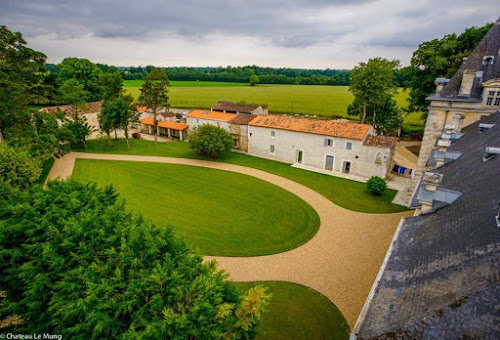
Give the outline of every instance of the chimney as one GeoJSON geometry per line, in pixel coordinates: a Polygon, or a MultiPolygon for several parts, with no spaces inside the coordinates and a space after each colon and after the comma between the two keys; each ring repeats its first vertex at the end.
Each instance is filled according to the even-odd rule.
{"type": "Polygon", "coordinates": [[[421,198],[419,201],[421,204],[421,214],[425,214],[432,211],[432,206],[434,199],[434,194],[441,183],[443,179],[443,175],[441,174],[429,172],[425,172],[422,178],[422,182],[424,189],[430,194],[425,196],[425,198],[421,198]]]}
{"type": "Polygon", "coordinates": [[[470,96],[474,82],[476,72],[472,70],[465,70],[462,75],[462,80],[459,95],[470,96]]]}
{"type": "Polygon", "coordinates": [[[451,145],[451,139],[441,138],[437,141],[438,150],[439,152],[440,153],[435,155],[436,163],[436,167],[440,167],[444,165],[445,163],[445,155],[449,146],[451,145]]]}
{"type": "Polygon", "coordinates": [[[436,93],[437,93],[441,92],[444,87],[449,81],[449,79],[445,78],[436,78],[435,82],[436,88],[436,93]]]}

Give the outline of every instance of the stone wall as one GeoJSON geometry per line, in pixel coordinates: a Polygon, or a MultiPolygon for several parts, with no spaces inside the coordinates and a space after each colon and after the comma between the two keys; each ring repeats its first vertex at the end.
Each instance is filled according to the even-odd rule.
{"type": "Polygon", "coordinates": [[[187,117],[186,119],[186,123],[189,127],[189,129],[193,129],[193,128],[204,124],[208,124],[221,127],[222,128],[229,132],[231,132],[230,130],[230,126],[229,122],[224,121],[220,121],[208,119],[196,118],[191,117],[187,117]]]}
{"type": "Polygon", "coordinates": [[[332,173],[342,173],[344,162],[351,162],[350,174],[361,177],[368,178],[372,176],[386,177],[391,161],[391,148],[386,148],[370,147],[363,145],[363,141],[299,132],[251,126],[249,126],[249,134],[248,153],[255,156],[272,159],[292,164],[297,163],[298,152],[302,150],[302,164],[308,166],[320,169],[325,169],[326,156],[334,156],[332,173]],[[329,146],[325,146],[325,139],[333,139],[333,145],[329,146]],[[352,143],[352,150],[346,149],[347,143],[352,143]],[[271,145],[274,145],[274,152],[271,152],[271,145]],[[274,131],[274,137],[272,136],[271,131],[274,131]]]}

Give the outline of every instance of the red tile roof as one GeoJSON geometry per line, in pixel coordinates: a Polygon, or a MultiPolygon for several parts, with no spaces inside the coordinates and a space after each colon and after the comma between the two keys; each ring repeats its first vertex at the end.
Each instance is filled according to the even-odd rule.
{"type": "Polygon", "coordinates": [[[228,122],[237,116],[236,115],[235,113],[225,113],[216,111],[198,110],[192,110],[187,116],[187,117],[194,118],[206,119],[211,120],[224,121],[228,122]]]}
{"type": "Polygon", "coordinates": [[[347,122],[340,122],[301,118],[289,117],[278,115],[259,115],[247,125],[253,126],[279,129],[324,135],[351,139],[362,140],[364,139],[370,130],[371,126],[366,124],[362,124],[347,122]]]}
{"type": "MultiPolygon", "coordinates": [[[[96,101],[98,102],[94,102],[86,103],[84,108],[79,110],[80,115],[81,114],[92,113],[96,113],[101,111],[102,107],[102,101],[96,101]]],[[[65,113],[70,114],[74,111],[71,105],[61,105],[59,106],[46,107],[39,110],[40,112],[52,114],[56,113],[59,109],[63,112],[67,112],[65,113]]]]}
{"type": "MultiPolygon", "coordinates": [[[[169,121],[158,121],[158,126],[161,127],[168,128],[181,131],[187,129],[188,125],[181,123],[169,121]]],[[[140,118],[140,123],[146,125],[154,125],[154,119],[152,118],[142,118],[141,120],[140,118]]]]}

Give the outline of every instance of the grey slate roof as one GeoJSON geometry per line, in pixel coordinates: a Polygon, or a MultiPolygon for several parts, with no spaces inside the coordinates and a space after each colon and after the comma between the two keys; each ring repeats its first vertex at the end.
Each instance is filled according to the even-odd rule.
{"type": "Polygon", "coordinates": [[[441,92],[430,97],[427,99],[434,100],[470,101],[479,101],[482,93],[482,82],[500,77],[500,17],[476,47],[452,78],[444,87],[441,92]],[[466,98],[459,96],[459,92],[464,71],[483,71],[482,78],[476,77],[473,84],[471,96],[466,98]],[[483,62],[483,56],[494,56],[494,61],[492,65],[483,62]]]}
{"type": "Polygon", "coordinates": [[[212,110],[215,111],[225,111],[228,113],[238,113],[236,112],[250,114],[255,110],[261,106],[262,105],[255,105],[237,104],[229,101],[225,101],[219,100],[218,103],[213,106],[212,105],[212,110]]]}
{"type": "Polygon", "coordinates": [[[500,111],[480,121],[496,125],[479,134],[479,123],[472,124],[463,130],[464,136],[451,145],[450,150],[462,152],[462,157],[434,171],[445,175],[440,187],[463,193],[456,201],[430,214],[407,218],[401,225],[400,230],[387,263],[359,331],[359,339],[500,339],[500,231],[495,220],[500,200],[500,154],[486,161],[482,161],[486,146],[500,146],[500,111]]]}

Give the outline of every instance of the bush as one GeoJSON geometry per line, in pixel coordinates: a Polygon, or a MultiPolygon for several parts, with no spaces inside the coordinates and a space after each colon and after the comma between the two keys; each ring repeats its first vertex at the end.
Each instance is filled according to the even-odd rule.
{"type": "Polygon", "coordinates": [[[192,130],[189,136],[189,142],[191,147],[197,154],[206,156],[213,159],[218,158],[221,153],[231,150],[233,143],[231,136],[227,131],[219,127],[207,124],[204,124],[192,130]]]}
{"type": "Polygon", "coordinates": [[[368,191],[372,193],[372,194],[379,195],[383,193],[386,189],[386,184],[385,180],[377,176],[372,176],[367,182],[367,187],[368,191]]]}

